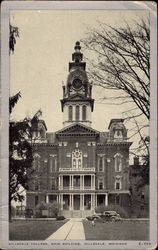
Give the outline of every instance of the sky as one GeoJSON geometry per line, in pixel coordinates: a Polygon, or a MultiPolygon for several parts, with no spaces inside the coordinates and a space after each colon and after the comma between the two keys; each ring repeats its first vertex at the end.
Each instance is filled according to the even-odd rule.
{"type": "MultiPolygon", "coordinates": [[[[99,29],[99,21],[115,27],[124,27],[125,21],[131,24],[143,17],[148,15],[148,12],[143,10],[97,10],[16,10],[10,12],[10,23],[14,26],[18,26],[20,37],[16,39],[15,52],[10,55],[10,96],[20,91],[22,96],[15,107],[12,116],[13,119],[22,119],[27,116],[32,117],[40,108],[42,111],[42,117],[45,121],[49,132],[53,132],[62,128],[62,116],[60,100],[62,97],[62,82],[66,83],[68,72],[68,63],[71,61],[75,43],[78,40],[84,39],[91,28],[99,29]]],[[[96,101],[94,107],[94,111],[92,115],[92,127],[100,131],[107,131],[109,123],[112,118],[122,118],[122,114],[128,107],[115,105],[109,106],[96,101]]],[[[93,98],[97,100],[103,91],[95,86],[93,88],[93,98]]],[[[87,52],[82,50],[84,56],[87,52]]]]}

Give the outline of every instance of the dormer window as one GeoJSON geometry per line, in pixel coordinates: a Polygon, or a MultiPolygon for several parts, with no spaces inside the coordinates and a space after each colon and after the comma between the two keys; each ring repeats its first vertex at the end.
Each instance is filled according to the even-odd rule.
{"type": "Polygon", "coordinates": [[[118,140],[122,140],[123,138],[122,130],[120,129],[116,129],[114,133],[114,139],[118,140]]]}

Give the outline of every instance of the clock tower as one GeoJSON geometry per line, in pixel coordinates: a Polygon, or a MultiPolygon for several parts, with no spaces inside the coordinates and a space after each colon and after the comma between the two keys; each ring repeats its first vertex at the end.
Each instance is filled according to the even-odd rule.
{"type": "Polygon", "coordinates": [[[63,125],[64,127],[75,123],[80,123],[89,126],[91,126],[91,114],[93,110],[94,99],[92,99],[92,85],[93,84],[89,83],[86,71],[86,63],[82,61],[83,59],[83,55],[80,50],[81,50],[80,43],[76,41],[75,48],[74,46],[75,51],[72,55],[72,62],[69,63],[69,73],[67,79],[66,85],[64,86],[63,87],[63,98],[61,101],[61,106],[63,114],[63,125]]]}

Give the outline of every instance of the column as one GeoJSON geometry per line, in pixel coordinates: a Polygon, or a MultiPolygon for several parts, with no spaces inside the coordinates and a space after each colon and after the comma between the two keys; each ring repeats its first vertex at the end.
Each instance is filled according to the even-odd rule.
{"type": "Polygon", "coordinates": [[[92,205],[93,201],[92,197],[93,198],[91,193],[91,210],[93,210],[93,203],[92,205]]]}
{"type": "Polygon", "coordinates": [[[46,195],[46,203],[49,203],[49,195],[46,195]]]}
{"type": "Polygon", "coordinates": [[[105,206],[108,206],[108,193],[106,193],[105,198],[105,206]]]}
{"type": "Polygon", "coordinates": [[[61,175],[61,188],[63,191],[63,175],[61,175]]]}
{"type": "Polygon", "coordinates": [[[80,194],[80,210],[84,210],[82,208],[82,194],[80,194]]]}
{"type": "Polygon", "coordinates": [[[95,211],[95,194],[93,194],[93,208],[95,211]]]}
{"type": "Polygon", "coordinates": [[[63,194],[61,194],[61,210],[63,210],[63,194]]]}
{"type": "Polygon", "coordinates": [[[72,196],[73,195],[69,194],[69,210],[72,210],[72,196]]]}
{"type": "Polygon", "coordinates": [[[83,185],[82,181],[82,177],[83,178],[81,174],[80,176],[80,190],[84,189],[83,188],[82,183],[83,185]]]}
{"type": "Polygon", "coordinates": [[[74,208],[74,204],[73,206],[74,202],[74,194],[72,194],[72,211],[74,208]]]}
{"type": "Polygon", "coordinates": [[[59,174],[59,191],[61,188],[61,176],[59,174]]]}
{"type": "Polygon", "coordinates": [[[69,188],[71,191],[72,185],[72,181],[71,180],[72,176],[70,174],[69,176],[69,188]]]}
{"type": "Polygon", "coordinates": [[[59,203],[59,198],[57,194],[57,203],[59,203]]]}
{"type": "Polygon", "coordinates": [[[97,208],[97,195],[96,193],[95,205],[97,208]]]}
{"type": "Polygon", "coordinates": [[[58,201],[60,209],[61,207],[61,195],[59,193],[58,201]]]}
{"type": "Polygon", "coordinates": [[[56,155],[54,159],[55,167],[55,171],[57,171],[57,159],[56,155]]]}
{"type": "Polygon", "coordinates": [[[82,199],[83,197],[82,202],[82,207],[84,212],[84,193],[83,195],[82,199]]]}
{"type": "Polygon", "coordinates": [[[92,173],[91,176],[91,191],[93,188],[92,183],[93,185],[92,180],[92,173]]]}
{"type": "Polygon", "coordinates": [[[72,174],[72,191],[73,189],[73,178],[74,176],[72,174]]]}
{"type": "Polygon", "coordinates": [[[93,175],[94,179],[94,191],[95,189],[95,174],[93,175]]]}
{"type": "Polygon", "coordinates": [[[83,184],[82,182],[83,186],[83,191],[84,189],[84,174],[83,177],[83,184]]]}

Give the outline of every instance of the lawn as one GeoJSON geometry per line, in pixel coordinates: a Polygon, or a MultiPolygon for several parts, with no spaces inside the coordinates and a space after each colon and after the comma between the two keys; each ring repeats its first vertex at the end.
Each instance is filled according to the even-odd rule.
{"type": "Polygon", "coordinates": [[[44,221],[14,221],[10,223],[9,228],[9,239],[12,240],[44,240],[48,237],[64,224],[68,220],[62,221],[46,221],[42,220],[44,221]]]}
{"type": "Polygon", "coordinates": [[[120,223],[122,222],[109,222],[103,223],[99,222],[95,222],[95,226],[92,226],[92,222],[84,220],[83,222],[86,240],[149,240],[149,222],[139,222],[127,221],[120,223]]]}

